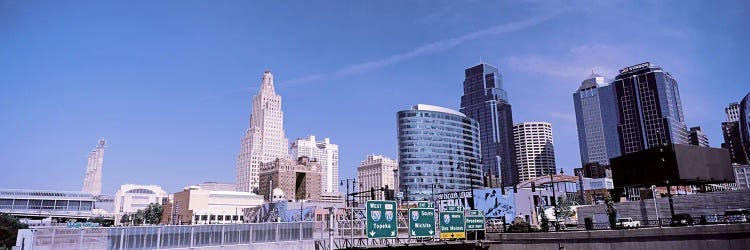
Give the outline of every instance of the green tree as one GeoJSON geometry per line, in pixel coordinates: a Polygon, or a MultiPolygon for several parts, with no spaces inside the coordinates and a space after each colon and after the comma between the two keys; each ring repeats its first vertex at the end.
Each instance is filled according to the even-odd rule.
{"type": "Polygon", "coordinates": [[[508,227],[508,232],[529,232],[530,230],[530,225],[524,221],[522,220],[514,220],[512,224],[508,227]]]}
{"type": "Polygon", "coordinates": [[[113,225],[114,223],[114,219],[105,218],[100,216],[98,217],[96,217],[88,219],[87,221],[93,223],[98,223],[100,226],[105,227],[109,227],[113,225]]]}
{"type": "Polygon", "coordinates": [[[126,225],[128,225],[130,222],[130,216],[127,214],[123,214],[123,215],[120,219],[120,223],[126,225]]]}
{"type": "Polygon", "coordinates": [[[149,224],[160,224],[162,215],[163,213],[163,208],[160,204],[154,203],[150,203],[148,207],[143,210],[143,215],[144,223],[149,224]]]}
{"type": "Polygon", "coordinates": [[[549,220],[547,216],[546,215],[542,209],[542,212],[540,213],[541,219],[540,225],[541,231],[545,232],[549,231],[549,220]]]}
{"type": "Polygon", "coordinates": [[[18,232],[19,229],[28,229],[28,225],[22,223],[15,217],[4,213],[0,213],[0,248],[4,247],[9,249],[15,245],[18,232]]]}
{"type": "Polygon", "coordinates": [[[606,205],[606,213],[607,213],[610,226],[611,229],[617,229],[617,210],[614,206],[614,202],[611,196],[608,195],[605,199],[606,205]]]}

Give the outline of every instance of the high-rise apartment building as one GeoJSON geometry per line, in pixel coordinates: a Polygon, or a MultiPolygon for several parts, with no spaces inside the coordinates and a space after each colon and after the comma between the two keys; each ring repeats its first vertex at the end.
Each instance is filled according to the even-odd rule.
{"type": "Polygon", "coordinates": [[[707,136],[702,130],[700,126],[696,126],[698,127],[691,127],[689,131],[689,144],[702,147],[709,147],[709,142],[707,136]]]}
{"type": "Polygon", "coordinates": [[[322,181],[322,172],[321,165],[316,161],[306,156],[303,156],[296,159],[278,159],[274,161],[262,164],[259,176],[260,182],[260,195],[263,195],[267,200],[271,200],[272,196],[270,192],[277,187],[281,189],[285,195],[287,199],[296,201],[303,200],[320,201],[323,193],[321,187],[322,181]]]}
{"type": "Polygon", "coordinates": [[[292,142],[290,152],[292,159],[296,159],[302,156],[306,156],[314,160],[319,162],[322,168],[322,192],[338,192],[338,183],[339,179],[338,170],[338,145],[330,143],[330,138],[325,138],[321,141],[316,141],[316,136],[311,135],[306,138],[299,138],[294,142],[292,142]]]}
{"type": "Polygon", "coordinates": [[[740,117],[740,104],[736,102],[732,102],[734,103],[730,103],[728,107],[724,109],[727,117],[727,122],[735,122],[739,121],[740,117]]]}
{"type": "Polygon", "coordinates": [[[419,104],[408,110],[398,111],[397,116],[399,164],[399,191],[404,193],[404,198],[409,201],[432,200],[434,194],[448,192],[463,191],[482,186],[482,171],[480,163],[480,131],[478,122],[457,111],[446,108],[429,105],[419,104]]]}
{"type": "Polygon", "coordinates": [[[520,181],[524,181],[556,173],[556,169],[553,138],[551,124],[546,122],[522,122],[514,125],[514,136],[516,155],[519,177],[520,181]]]}
{"type": "Polygon", "coordinates": [[[621,151],[623,155],[640,151],[664,144],[688,144],[688,135],[680,99],[677,82],[671,75],[659,67],[646,62],[622,69],[611,84],[614,88],[616,101],[618,109],[618,132],[621,151]]]}
{"type": "Polygon", "coordinates": [[[513,138],[513,128],[512,109],[503,86],[502,76],[497,68],[484,63],[465,69],[465,79],[463,83],[464,94],[461,98],[461,105],[460,112],[479,123],[480,128],[483,175],[484,186],[497,187],[501,185],[510,186],[518,182],[518,169],[516,165],[515,152],[513,138]]]}
{"type": "Polygon", "coordinates": [[[268,70],[263,73],[261,87],[259,93],[252,98],[252,110],[249,127],[246,131],[245,135],[242,139],[241,148],[237,158],[237,174],[236,179],[237,191],[248,192],[257,192],[259,185],[258,175],[261,164],[273,161],[277,159],[286,159],[288,156],[288,139],[285,137],[283,127],[283,117],[281,97],[275,93],[273,81],[273,75],[268,70]]]}
{"type": "Polygon", "coordinates": [[[604,76],[593,73],[585,80],[573,95],[578,133],[579,145],[582,165],[595,162],[601,165],[609,165],[609,159],[620,156],[620,149],[619,140],[617,132],[617,121],[618,117],[617,108],[614,97],[614,91],[611,85],[605,81],[604,76]]]}
{"type": "Polygon", "coordinates": [[[87,161],[87,164],[82,191],[97,196],[101,195],[102,175],[102,170],[104,150],[106,142],[103,138],[100,139],[96,148],[89,153],[87,161]]]}
{"type": "MultiPolygon", "coordinates": [[[[398,165],[397,161],[381,155],[368,155],[366,159],[362,161],[360,165],[357,169],[357,179],[360,184],[360,191],[367,191],[372,189],[379,190],[387,186],[390,189],[395,189],[396,181],[394,177],[394,172],[397,171],[398,165]]],[[[375,192],[376,199],[383,200],[385,197],[383,192],[375,192]]],[[[368,196],[358,201],[363,202],[369,200],[368,196]]]]}

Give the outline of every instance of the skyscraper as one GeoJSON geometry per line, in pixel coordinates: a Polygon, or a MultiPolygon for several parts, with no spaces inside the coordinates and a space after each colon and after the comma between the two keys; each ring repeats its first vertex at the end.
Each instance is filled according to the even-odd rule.
{"type": "Polygon", "coordinates": [[[461,98],[461,105],[460,112],[479,123],[480,128],[483,175],[484,186],[498,187],[502,184],[508,186],[518,183],[518,169],[516,165],[515,152],[513,137],[513,127],[512,110],[503,86],[502,77],[497,68],[484,63],[465,69],[465,79],[463,83],[464,94],[461,98]]]}
{"type": "Polygon", "coordinates": [[[731,162],[738,164],[746,164],[750,163],[750,142],[745,138],[750,138],[750,136],[748,127],[750,123],[747,119],[750,117],[750,107],[747,106],[750,105],[750,93],[748,93],[741,101],[740,103],[734,102],[729,104],[729,105],[725,110],[727,117],[727,121],[722,123],[722,129],[724,141],[720,146],[730,151],[731,162]]]}
{"type": "Polygon", "coordinates": [[[514,125],[514,136],[517,164],[519,168],[519,181],[529,180],[538,177],[556,173],[556,168],[551,124],[546,122],[522,122],[514,125]]]}
{"type": "Polygon", "coordinates": [[[620,156],[620,148],[617,130],[617,107],[614,98],[614,91],[611,85],[605,82],[605,78],[592,72],[590,76],[584,80],[578,90],[573,94],[582,166],[588,163],[596,162],[601,165],[609,165],[609,159],[615,157],[620,156]]]}
{"type": "Polygon", "coordinates": [[[696,126],[698,127],[691,127],[689,131],[689,144],[702,147],[709,147],[709,142],[707,136],[702,130],[700,126],[696,126]]]}
{"type": "MultiPolygon", "coordinates": [[[[394,176],[394,171],[396,171],[398,167],[397,161],[381,155],[368,155],[366,159],[362,161],[360,165],[357,169],[357,179],[361,186],[360,190],[365,192],[374,189],[378,190],[385,187],[387,185],[389,189],[395,189],[396,182],[394,176]]],[[[381,200],[385,198],[383,192],[375,192],[376,199],[381,200]]],[[[364,202],[369,199],[369,196],[365,197],[361,197],[360,202],[364,202]]]]}
{"type": "Polygon", "coordinates": [[[82,189],[82,192],[90,193],[95,196],[101,195],[101,184],[103,159],[106,142],[102,137],[98,143],[97,147],[89,153],[87,163],[86,172],[82,189]]]}
{"type": "Polygon", "coordinates": [[[663,144],[688,144],[688,135],[680,99],[677,82],[671,75],[659,67],[646,62],[622,69],[612,84],[615,90],[615,96],[618,109],[618,132],[621,151],[623,155],[647,149],[663,144]]]}
{"type": "Polygon", "coordinates": [[[245,135],[242,139],[241,148],[237,158],[237,174],[236,179],[238,191],[247,192],[256,192],[259,186],[258,179],[259,169],[261,164],[276,160],[277,158],[286,159],[288,155],[288,139],[284,136],[283,123],[283,113],[281,107],[281,97],[275,93],[273,82],[273,76],[270,71],[266,70],[263,75],[262,80],[262,84],[259,93],[252,98],[252,110],[249,127],[246,131],[245,135]]]}
{"type": "Polygon", "coordinates": [[[338,192],[338,145],[330,143],[330,139],[325,137],[323,141],[316,141],[316,137],[312,135],[305,139],[299,138],[291,144],[290,153],[292,160],[302,156],[306,156],[319,162],[322,168],[322,192],[338,192]]]}
{"type": "Polygon", "coordinates": [[[739,127],[740,137],[742,141],[743,152],[744,154],[744,158],[750,161],[750,92],[748,92],[741,101],[739,107],[739,127]]]}
{"type": "Polygon", "coordinates": [[[399,164],[398,168],[400,191],[404,193],[405,200],[412,201],[432,200],[434,194],[440,193],[462,191],[480,187],[482,172],[479,160],[481,155],[479,137],[479,126],[478,122],[457,111],[446,108],[429,105],[418,104],[410,110],[398,111],[397,116],[399,164]]]}
{"type": "Polygon", "coordinates": [[[730,159],[732,163],[739,164],[748,164],[748,158],[745,156],[744,147],[742,144],[742,140],[740,130],[739,121],[732,122],[722,122],[722,130],[724,141],[721,145],[721,147],[728,150],[730,154],[730,159]]]}

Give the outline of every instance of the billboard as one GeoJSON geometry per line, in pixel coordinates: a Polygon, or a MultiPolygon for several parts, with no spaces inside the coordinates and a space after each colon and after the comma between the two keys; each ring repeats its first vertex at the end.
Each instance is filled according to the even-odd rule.
{"type": "Polygon", "coordinates": [[[652,148],[610,159],[614,184],[617,188],[633,186],[663,185],[668,179],[672,185],[685,185],[705,183],[735,182],[728,150],[723,149],[693,146],[693,145],[674,144],[665,146],[652,148]]]}

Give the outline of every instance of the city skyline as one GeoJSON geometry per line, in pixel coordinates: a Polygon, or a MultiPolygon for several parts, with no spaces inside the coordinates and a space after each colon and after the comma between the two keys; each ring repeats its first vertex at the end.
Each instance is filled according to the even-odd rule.
{"type": "Polygon", "coordinates": [[[0,34],[15,34],[0,39],[0,58],[14,58],[0,63],[0,114],[7,122],[0,124],[0,166],[9,180],[2,187],[79,190],[90,142],[103,136],[110,140],[103,176],[103,193],[112,194],[123,183],[156,184],[171,192],[202,181],[234,182],[238,138],[247,126],[249,99],[259,89],[258,74],[269,68],[279,75],[277,93],[284,96],[285,128],[290,139],[312,134],[325,135],[341,146],[340,179],[355,177],[357,163],[370,152],[396,158],[397,139],[392,114],[414,103],[428,103],[458,110],[464,70],[482,60],[499,67],[514,109],[514,121],[549,121],[555,128],[557,166],[569,173],[580,165],[573,105],[569,97],[592,68],[607,78],[614,78],[617,69],[648,60],[663,67],[678,79],[686,124],[704,128],[712,147],[720,147],[722,111],[728,103],[740,100],[750,85],[739,72],[747,62],[749,34],[740,31],[749,18],[742,13],[748,3],[732,2],[719,5],[671,2],[640,5],[650,11],[637,11],[636,3],[558,5],[554,3],[498,4],[465,3],[456,11],[452,3],[428,4],[407,3],[404,9],[420,8],[425,11],[407,19],[399,16],[405,13],[384,14],[389,4],[363,3],[344,6],[327,5],[289,8],[264,4],[235,6],[193,4],[162,17],[158,11],[173,7],[155,2],[150,9],[99,2],[81,9],[57,3],[11,2],[0,7],[0,34]],[[326,13],[345,13],[323,17],[307,15],[309,8],[326,13]],[[348,23],[346,27],[364,26],[371,29],[346,30],[331,24],[348,23]],[[309,112],[309,108],[321,105],[331,108],[324,112],[309,112]],[[606,38],[615,30],[630,37],[606,38]],[[633,22],[622,22],[622,17],[634,18],[633,22]],[[131,15],[112,15],[120,10],[131,15]],[[252,12],[260,7],[269,13],[252,12]],[[32,178],[29,173],[47,173],[32,178]],[[662,11],[669,4],[671,14],[662,11]],[[357,44],[357,48],[343,48],[350,44],[357,44]],[[194,17],[196,9],[206,9],[194,17]],[[710,45],[711,52],[700,51],[710,45]],[[558,28],[575,26],[576,30],[558,28]]]}

